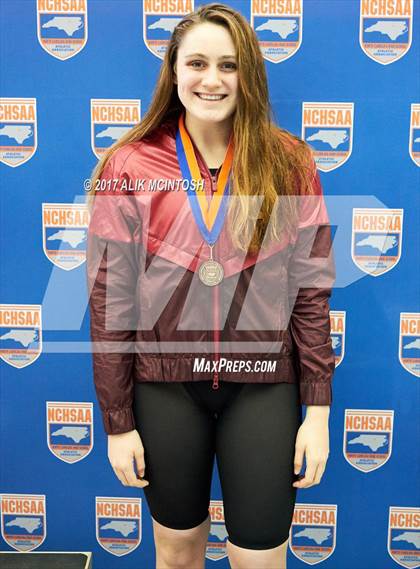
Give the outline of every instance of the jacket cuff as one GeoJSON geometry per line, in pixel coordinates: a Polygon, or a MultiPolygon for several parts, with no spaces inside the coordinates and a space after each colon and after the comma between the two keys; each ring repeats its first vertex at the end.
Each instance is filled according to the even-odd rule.
{"type": "Polygon", "coordinates": [[[300,382],[300,394],[301,404],[306,405],[331,405],[332,401],[332,389],[331,382],[300,382]]]}
{"type": "Polygon", "coordinates": [[[102,415],[105,432],[108,434],[120,434],[131,431],[135,429],[135,422],[132,407],[127,407],[125,408],[115,409],[103,411],[102,415]]]}

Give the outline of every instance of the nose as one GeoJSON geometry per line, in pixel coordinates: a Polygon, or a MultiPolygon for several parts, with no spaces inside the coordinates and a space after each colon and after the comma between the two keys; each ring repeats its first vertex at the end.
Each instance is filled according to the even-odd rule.
{"type": "Polygon", "coordinates": [[[215,88],[215,87],[219,86],[221,82],[219,70],[218,70],[217,66],[209,65],[206,71],[206,72],[202,78],[202,82],[203,86],[207,86],[215,88]]]}

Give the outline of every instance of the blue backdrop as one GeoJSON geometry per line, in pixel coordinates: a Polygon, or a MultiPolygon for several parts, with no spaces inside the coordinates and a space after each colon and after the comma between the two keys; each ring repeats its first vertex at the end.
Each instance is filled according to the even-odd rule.
{"type": "MultiPolygon", "coordinates": [[[[168,37],[179,18],[193,6],[189,0],[168,3],[163,0],[1,0],[1,62],[0,113],[1,231],[2,243],[0,317],[1,397],[1,550],[93,551],[95,569],[145,569],[155,566],[151,517],[142,491],[120,485],[107,459],[107,443],[93,387],[89,338],[85,273],[86,214],[84,184],[102,151],[142,117],[150,102],[168,37]]],[[[279,125],[305,138],[313,146],[335,235],[334,245],[337,262],[337,284],[331,303],[332,338],[337,358],[330,423],[330,457],[321,484],[298,492],[288,555],[288,568],[318,563],[336,569],[419,567],[420,538],[418,421],[420,360],[419,267],[420,111],[419,0],[280,0],[276,2],[233,0],[227,3],[244,13],[256,31],[265,59],[273,108],[279,125]]],[[[221,489],[215,467],[210,508],[212,521],[205,566],[228,567],[221,489]]]]}

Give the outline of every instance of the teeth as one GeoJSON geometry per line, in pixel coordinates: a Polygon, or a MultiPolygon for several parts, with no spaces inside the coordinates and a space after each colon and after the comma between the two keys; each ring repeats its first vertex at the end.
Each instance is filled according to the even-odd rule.
{"type": "Polygon", "coordinates": [[[224,95],[208,95],[198,94],[199,97],[205,100],[220,100],[224,98],[224,95]]]}

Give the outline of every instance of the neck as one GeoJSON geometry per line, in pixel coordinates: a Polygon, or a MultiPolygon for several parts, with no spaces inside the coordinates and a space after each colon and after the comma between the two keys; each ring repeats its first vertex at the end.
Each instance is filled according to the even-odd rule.
{"type": "Polygon", "coordinates": [[[184,124],[191,138],[201,154],[209,168],[215,168],[220,166],[224,159],[228,145],[232,128],[232,122],[231,118],[224,121],[215,123],[211,122],[200,121],[191,115],[186,110],[184,124]]]}

